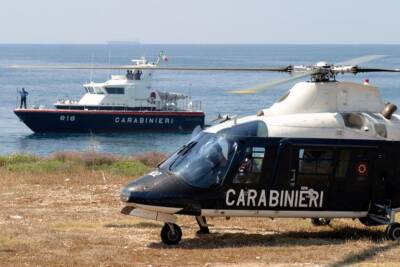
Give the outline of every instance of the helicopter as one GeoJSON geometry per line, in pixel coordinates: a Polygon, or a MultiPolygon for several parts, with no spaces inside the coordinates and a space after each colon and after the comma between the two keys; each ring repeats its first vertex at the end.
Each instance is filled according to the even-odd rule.
{"type": "Polygon", "coordinates": [[[297,83],[270,107],[260,110],[256,114],[239,118],[226,118],[223,122],[203,130],[198,128],[193,131],[191,140],[158,165],[152,172],[129,182],[121,189],[120,198],[123,204],[122,214],[164,222],[161,232],[161,241],[168,245],[176,245],[182,240],[182,230],[177,224],[177,214],[194,216],[199,226],[198,234],[209,234],[209,226],[205,218],[215,217],[309,218],[314,225],[328,225],[332,219],[341,218],[357,219],[366,226],[387,225],[385,236],[391,240],[400,240],[400,224],[395,221],[395,214],[400,211],[400,163],[398,151],[400,151],[400,116],[394,113],[398,107],[382,100],[378,88],[367,83],[341,82],[336,79],[339,74],[352,74],[374,72],[400,72],[400,69],[366,68],[359,65],[385,56],[369,55],[335,64],[320,62],[315,65],[255,68],[160,68],[180,70],[267,71],[289,73],[289,77],[270,81],[252,88],[230,91],[239,94],[249,94],[262,92],[282,84],[309,77],[309,80],[297,83]]]}

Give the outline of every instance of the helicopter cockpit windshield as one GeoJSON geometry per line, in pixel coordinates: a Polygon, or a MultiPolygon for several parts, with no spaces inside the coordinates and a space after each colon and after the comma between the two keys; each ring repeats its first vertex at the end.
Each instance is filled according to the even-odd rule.
{"type": "Polygon", "coordinates": [[[181,178],[190,185],[200,188],[209,188],[215,185],[222,183],[228,171],[233,158],[237,149],[237,144],[235,141],[237,137],[266,135],[266,125],[262,122],[254,122],[237,125],[221,130],[217,133],[201,132],[188,143],[181,148],[159,166],[160,171],[169,172],[181,178]],[[263,130],[258,130],[260,128],[263,130]]]}
{"type": "Polygon", "coordinates": [[[202,132],[189,142],[163,163],[160,166],[160,170],[170,172],[186,181],[190,185],[201,188],[208,188],[216,184],[221,183],[225,176],[236,149],[236,143],[230,138],[224,135],[220,135],[212,133],[206,133],[202,132]]]}

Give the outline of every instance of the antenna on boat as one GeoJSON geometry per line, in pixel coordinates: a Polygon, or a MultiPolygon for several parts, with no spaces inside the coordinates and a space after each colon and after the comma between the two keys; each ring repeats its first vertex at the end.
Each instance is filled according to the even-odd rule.
{"type": "MultiPolygon", "coordinates": [[[[108,55],[108,64],[111,68],[111,53],[109,50],[108,55]]],[[[109,78],[111,75],[111,69],[110,67],[108,74],[109,78]]]]}
{"type": "Polygon", "coordinates": [[[162,61],[168,61],[168,59],[164,50],[161,50],[158,57],[156,62],[155,65],[157,65],[162,61]]]}
{"type": "Polygon", "coordinates": [[[91,59],[91,65],[90,78],[90,82],[94,81],[93,80],[92,78],[93,76],[93,65],[94,55],[92,52],[91,59]]]}

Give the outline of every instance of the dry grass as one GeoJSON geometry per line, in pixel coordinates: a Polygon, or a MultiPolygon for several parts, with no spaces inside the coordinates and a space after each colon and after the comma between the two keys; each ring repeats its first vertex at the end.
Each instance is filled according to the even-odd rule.
{"type": "Polygon", "coordinates": [[[373,266],[380,265],[397,267],[400,263],[400,243],[385,241],[382,227],[366,228],[356,221],[348,220],[334,220],[330,226],[322,227],[313,227],[308,220],[282,219],[275,220],[256,218],[209,219],[209,223],[213,224],[210,235],[196,236],[197,225],[192,217],[180,216],[178,222],[183,228],[183,239],[178,247],[167,247],[160,242],[159,234],[162,223],[124,216],[119,213],[121,207],[118,196],[120,187],[130,179],[151,168],[142,163],[153,165],[152,161],[138,158],[132,159],[104,155],[90,156],[78,154],[62,153],[45,158],[14,156],[0,158],[0,266],[201,266],[264,266],[268,265],[287,266],[335,266],[352,265],[373,266]],[[126,165],[131,161],[138,165],[135,175],[128,174],[136,165],[126,165]],[[116,165],[125,170],[116,173],[116,165]]]}
{"type": "Polygon", "coordinates": [[[160,163],[166,159],[166,155],[161,153],[155,152],[149,152],[135,157],[135,159],[139,160],[140,161],[144,164],[148,166],[155,167],[160,163]]]}

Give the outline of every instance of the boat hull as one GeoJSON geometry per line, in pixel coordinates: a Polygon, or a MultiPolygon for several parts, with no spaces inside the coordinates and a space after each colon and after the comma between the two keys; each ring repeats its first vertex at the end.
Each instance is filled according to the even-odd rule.
{"type": "Polygon", "coordinates": [[[69,132],[129,132],[152,131],[191,131],[197,126],[204,126],[205,116],[203,112],[183,111],[114,111],[72,110],[50,109],[17,109],[13,111],[31,130],[37,133],[56,132],[62,133],[69,132]]]}

